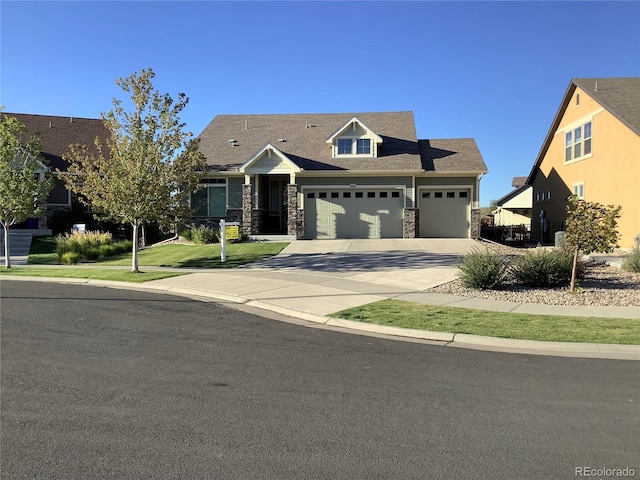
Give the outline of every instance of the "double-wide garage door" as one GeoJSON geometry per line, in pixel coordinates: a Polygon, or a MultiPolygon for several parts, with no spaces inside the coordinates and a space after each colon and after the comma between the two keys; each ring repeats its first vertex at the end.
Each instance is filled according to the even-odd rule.
{"type": "Polygon", "coordinates": [[[448,189],[444,187],[440,189],[420,190],[419,195],[419,237],[469,238],[470,216],[470,189],[448,189]]]}
{"type": "Polygon", "coordinates": [[[304,191],[304,237],[308,239],[363,238],[403,238],[403,197],[401,190],[388,188],[356,189],[316,189],[304,191]]]}

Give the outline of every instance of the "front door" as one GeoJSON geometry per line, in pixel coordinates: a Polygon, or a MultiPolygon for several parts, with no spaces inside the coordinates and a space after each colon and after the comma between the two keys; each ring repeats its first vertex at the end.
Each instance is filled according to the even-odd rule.
{"type": "Polygon", "coordinates": [[[269,178],[269,185],[268,196],[269,200],[267,226],[270,233],[286,233],[287,227],[287,191],[286,187],[287,183],[286,179],[274,178],[269,178]]]}

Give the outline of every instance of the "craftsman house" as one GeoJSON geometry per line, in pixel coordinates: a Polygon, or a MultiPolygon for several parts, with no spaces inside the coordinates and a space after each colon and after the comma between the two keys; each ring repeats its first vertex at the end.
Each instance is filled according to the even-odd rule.
{"type": "Polygon", "coordinates": [[[488,171],[474,139],[418,140],[412,111],[379,113],[239,115],[217,115],[200,135],[200,148],[211,168],[203,181],[206,186],[191,196],[196,222],[217,224],[220,219],[239,222],[244,232],[252,237],[284,235],[292,239],[455,237],[474,238],[479,236],[480,212],[478,204],[480,178],[488,171]]]}
{"type": "Polygon", "coordinates": [[[640,78],[584,78],[571,80],[526,183],[533,187],[533,222],[538,222],[543,226],[556,222],[563,222],[566,217],[567,197],[573,194],[588,201],[622,206],[621,217],[618,223],[621,248],[633,247],[640,232],[640,202],[637,195],[640,176],[640,78]]]}

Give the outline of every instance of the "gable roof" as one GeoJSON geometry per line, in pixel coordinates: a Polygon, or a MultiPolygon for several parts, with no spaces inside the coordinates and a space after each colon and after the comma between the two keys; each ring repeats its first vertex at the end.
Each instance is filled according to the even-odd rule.
{"type": "Polygon", "coordinates": [[[473,138],[417,140],[413,112],[393,112],[316,114],[217,115],[199,136],[201,150],[213,171],[237,171],[248,164],[265,147],[265,143],[270,144],[301,169],[307,171],[393,171],[449,173],[459,172],[488,173],[487,167],[473,138]],[[332,147],[326,143],[354,122],[381,138],[377,157],[332,157],[332,147]]]}
{"type": "Polygon", "coordinates": [[[76,143],[93,146],[95,138],[99,137],[104,140],[110,136],[101,119],[94,119],[13,113],[3,112],[2,115],[15,118],[26,126],[29,137],[36,133],[40,134],[39,145],[48,167],[52,170],[59,169],[65,171],[69,164],[62,157],[68,153],[70,145],[76,143]]]}
{"type": "Polygon", "coordinates": [[[242,165],[238,169],[239,171],[244,173],[247,169],[259,161],[262,157],[264,153],[269,153],[273,152],[281,161],[288,166],[291,171],[296,172],[300,172],[300,167],[293,162],[284,154],[277,148],[270,143],[268,143],[257,152],[249,159],[242,165]]]}
{"type": "Polygon", "coordinates": [[[290,160],[305,171],[353,171],[398,170],[421,171],[422,165],[415,129],[413,112],[383,112],[379,113],[289,114],[234,115],[217,115],[200,134],[200,149],[214,171],[235,171],[267,143],[274,145],[290,160]],[[366,157],[332,158],[332,148],[325,142],[339,127],[349,123],[354,116],[384,140],[378,150],[378,157],[366,157]],[[236,140],[234,147],[231,141],[236,140]]]}
{"type": "Polygon", "coordinates": [[[556,114],[527,180],[527,184],[531,184],[534,176],[542,161],[557,129],[576,88],[580,88],[583,92],[591,97],[603,107],[638,135],[640,135],[640,77],[633,77],[629,78],[576,78],[572,79],[556,114]]]}
{"type": "Polygon", "coordinates": [[[488,173],[487,167],[475,141],[473,138],[461,138],[459,139],[441,139],[419,140],[419,145],[422,158],[422,164],[425,171],[438,173],[469,172],[488,173]]]}
{"type": "Polygon", "coordinates": [[[382,138],[380,137],[355,116],[354,116],[345,124],[341,127],[326,140],[327,143],[332,143],[335,139],[337,137],[343,134],[347,129],[353,125],[358,125],[365,130],[369,134],[374,137],[374,139],[378,144],[383,142],[382,138]]]}

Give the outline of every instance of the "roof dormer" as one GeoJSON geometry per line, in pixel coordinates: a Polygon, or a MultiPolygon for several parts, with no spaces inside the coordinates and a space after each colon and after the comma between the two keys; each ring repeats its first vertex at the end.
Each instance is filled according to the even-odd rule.
{"type": "Polygon", "coordinates": [[[332,157],[377,157],[378,146],[384,142],[381,137],[363,123],[356,117],[352,117],[349,121],[340,128],[325,141],[332,147],[332,157]]]}

